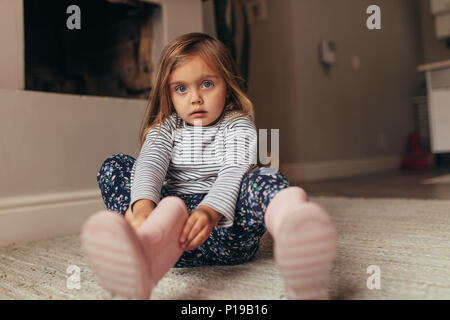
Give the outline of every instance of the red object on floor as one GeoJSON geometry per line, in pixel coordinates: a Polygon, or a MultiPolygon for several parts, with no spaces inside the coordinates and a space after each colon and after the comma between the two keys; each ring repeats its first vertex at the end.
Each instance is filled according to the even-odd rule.
{"type": "Polygon", "coordinates": [[[432,162],[432,156],[431,152],[423,148],[420,144],[420,136],[418,132],[414,132],[408,136],[407,147],[407,153],[404,157],[400,165],[400,169],[419,169],[426,168],[430,166],[432,162]]]}

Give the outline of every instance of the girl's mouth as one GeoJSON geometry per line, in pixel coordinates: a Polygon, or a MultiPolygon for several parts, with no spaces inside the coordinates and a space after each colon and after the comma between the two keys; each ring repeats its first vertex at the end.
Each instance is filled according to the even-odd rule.
{"type": "Polygon", "coordinates": [[[192,113],[192,116],[195,117],[202,117],[208,113],[205,111],[199,111],[197,112],[192,113]]]}

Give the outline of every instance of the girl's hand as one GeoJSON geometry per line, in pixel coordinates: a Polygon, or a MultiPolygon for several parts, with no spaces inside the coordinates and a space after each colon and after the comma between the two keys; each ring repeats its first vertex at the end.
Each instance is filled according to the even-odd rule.
{"type": "Polygon", "coordinates": [[[131,225],[136,232],[137,232],[140,227],[145,221],[148,218],[142,215],[137,215],[139,216],[135,216],[131,222],[131,225]]]}
{"type": "Polygon", "coordinates": [[[125,213],[124,215],[127,222],[129,222],[131,224],[134,217],[129,207],[128,208],[125,213]]]}
{"type": "Polygon", "coordinates": [[[133,215],[131,212],[130,208],[129,207],[125,213],[125,218],[127,222],[131,225],[136,232],[138,232],[137,231],[146,219],[147,217],[143,215],[139,214],[140,215],[133,215]]]}
{"type": "Polygon", "coordinates": [[[213,219],[208,211],[201,208],[198,208],[192,211],[191,211],[190,215],[185,224],[180,237],[180,248],[186,251],[189,251],[196,248],[205,242],[208,238],[211,233],[214,226],[215,225],[213,219]]]}

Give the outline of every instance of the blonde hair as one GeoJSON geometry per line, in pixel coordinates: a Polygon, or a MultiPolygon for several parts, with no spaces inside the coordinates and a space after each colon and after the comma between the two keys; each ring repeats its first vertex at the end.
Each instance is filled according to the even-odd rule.
{"type": "Polygon", "coordinates": [[[224,110],[233,111],[239,111],[239,114],[229,119],[231,120],[243,117],[250,117],[254,122],[253,115],[253,104],[244,92],[243,85],[243,80],[238,74],[236,65],[229,51],[222,42],[206,34],[200,33],[188,33],[178,37],[168,44],[164,49],[161,55],[155,81],[150,94],[148,104],[141,124],[139,136],[139,146],[138,155],[141,150],[149,130],[159,124],[158,136],[160,131],[162,124],[173,112],[176,112],[171,99],[168,83],[169,77],[172,71],[186,60],[196,55],[200,56],[212,67],[214,67],[226,83],[228,96],[224,110]]]}

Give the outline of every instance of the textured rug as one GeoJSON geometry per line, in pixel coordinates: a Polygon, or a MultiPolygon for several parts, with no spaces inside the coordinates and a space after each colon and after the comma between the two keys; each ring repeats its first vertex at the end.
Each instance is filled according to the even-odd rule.
{"type": "MultiPolygon", "coordinates": [[[[331,299],[450,299],[450,200],[375,199],[329,197],[310,197],[311,201],[318,202],[330,211],[337,225],[339,237],[339,248],[338,257],[333,268],[329,285],[331,299]]],[[[102,299],[105,293],[80,252],[78,234],[49,240],[0,247],[0,299],[102,299]]],[[[243,299],[285,299],[282,279],[272,256],[272,238],[267,232],[261,242],[260,250],[254,260],[242,265],[171,269],[154,290],[152,299],[243,299]]]]}

